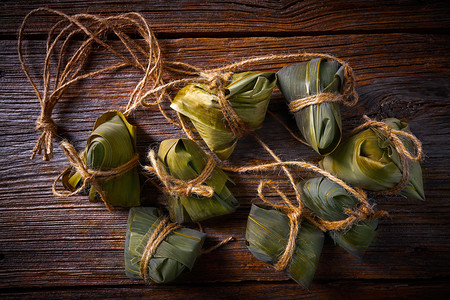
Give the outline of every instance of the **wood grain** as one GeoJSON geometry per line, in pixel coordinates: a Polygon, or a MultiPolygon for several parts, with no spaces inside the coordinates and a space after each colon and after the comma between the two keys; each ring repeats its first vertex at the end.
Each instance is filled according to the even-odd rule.
{"type": "Polygon", "coordinates": [[[14,299],[18,297],[25,299],[34,299],[38,298],[53,299],[80,297],[91,297],[95,295],[101,298],[115,299],[152,297],[159,299],[197,299],[201,297],[205,299],[215,299],[219,298],[234,299],[248,298],[259,299],[269,298],[296,299],[362,299],[378,299],[382,297],[386,299],[397,299],[401,298],[408,299],[428,298],[437,294],[443,299],[450,294],[445,287],[446,282],[441,280],[427,281],[412,284],[401,281],[379,282],[358,282],[341,280],[335,282],[315,281],[311,291],[304,291],[295,283],[283,283],[281,288],[279,282],[263,283],[230,283],[222,284],[218,283],[205,286],[192,284],[188,285],[150,286],[133,286],[83,287],[77,290],[71,289],[54,289],[22,290],[16,293],[10,292],[3,294],[4,299],[14,299]]]}
{"type": "MultiPolygon", "coordinates": [[[[449,14],[450,8],[446,1],[372,1],[316,1],[312,0],[300,1],[285,0],[279,1],[262,0],[225,1],[221,0],[207,1],[178,0],[160,1],[134,1],[126,3],[120,0],[106,1],[94,1],[54,0],[48,1],[38,0],[31,3],[24,1],[5,1],[0,4],[1,11],[0,22],[0,36],[16,36],[23,17],[32,9],[44,7],[60,10],[68,14],[85,13],[108,15],[132,11],[140,12],[149,20],[152,27],[161,37],[198,36],[227,36],[262,36],[335,34],[365,32],[422,32],[426,31],[445,32],[450,28],[449,14]]],[[[29,29],[35,34],[45,34],[52,20],[51,15],[46,14],[36,18],[35,25],[29,29]]]]}
{"type": "MultiPolygon", "coordinates": [[[[409,122],[413,132],[422,140],[426,157],[423,164],[426,201],[420,202],[397,197],[383,197],[373,194],[380,208],[390,212],[392,218],[381,221],[377,239],[360,262],[327,239],[313,284],[309,291],[303,290],[286,276],[254,258],[247,250],[244,241],[246,219],[252,202],[257,202],[256,188],[261,177],[279,181],[281,187],[292,194],[277,172],[231,175],[236,184],[231,189],[242,205],[235,214],[203,223],[210,237],[207,242],[209,246],[230,235],[237,239],[213,253],[200,257],[193,271],[169,286],[145,286],[126,277],[123,270],[123,246],[126,227],[127,210],[108,213],[102,205],[89,203],[87,197],[55,198],[49,186],[68,162],[55,142],[55,156],[51,162],[28,159],[38,134],[34,127],[40,108],[34,92],[20,68],[14,36],[21,19],[38,1],[27,7],[24,2],[2,2],[0,41],[0,294],[2,298],[131,297],[156,296],[164,298],[209,298],[219,296],[230,298],[256,297],[311,298],[422,298],[449,294],[450,242],[450,184],[450,139],[450,77],[449,36],[434,29],[449,27],[450,19],[439,1],[423,5],[410,1],[391,3],[349,2],[341,7],[312,1],[274,4],[268,1],[210,2],[202,9],[192,1],[183,2],[176,11],[170,11],[170,4],[156,2],[150,9],[139,2],[122,6],[117,2],[55,2],[47,5],[75,12],[115,13],[126,9],[143,11],[163,36],[161,44],[165,59],[188,62],[205,68],[230,63],[250,56],[301,51],[328,52],[349,61],[356,74],[360,101],[354,108],[343,108],[344,131],[361,123],[362,113],[376,118],[397,117],[409,122]],[[359,31],[370,30],[370,38],[365,34],[348,34],[342,31],[359,31]],[[193,23],[187,23],[182,15],[189,15],[193,23]],[[399,31],[413,31],[401,33],[390,32],[394,26],[399,31]],[[228,9],[214,10],[221,4],[228,9]],[[283,11],[278,18],[272,12],[283,11]]],[[[96,118],[106,109],[124,108],[130,92],[142,74],[128,69],[86,80],[69,91],[53,111],[60,139],[68,139],[81,150],[96,118]]],[[[180,130],[169,124],[155,109],[140,109],[131,115],[131,122],[138,127],[138,150],[141,155],[164,139],[184,136],[180,130]]],[[[257,133],[282,159],[319,160],[317,155],[291,138],[269,115],[257,133]]],[[[34,75],[41,73],[45,42],[40,37],[48,24],[42,19],[30,30],[32,39],[24,44],[28,62],[34,75]]],[[[251,138],[243,138],[229,160],[230,164],[247,164],[271,159],[251,138]]],[[[296,124],[288,113],[280,92],[276,90],[269,108],[293,129],[296,124]]],[[[165,197],[147,183],[142,198],[145,205],[164,204],[165,197]]],[[[289,61],[255,66],[258,70],[277,70],[289,61]]],[[[109,63],[113,57],[94,56],[91,62],[92,67],[109,63]]]]}

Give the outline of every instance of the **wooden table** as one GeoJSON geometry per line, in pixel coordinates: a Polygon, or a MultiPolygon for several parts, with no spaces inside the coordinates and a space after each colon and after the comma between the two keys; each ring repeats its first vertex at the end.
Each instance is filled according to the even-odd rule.
{"type": "MultiPolygon", "coordinates": [[[[449,297],[450,259],[450,183],[450,112],[450,54],[450,9],[447,1],[252,1],[39,1],[2,1],[0,8],[0,298],[83,298],[134,298],[144,296],[167,298],[307,298],[406,298],[449,297]],[[90,204],[85,195],[59,199],[52,194],[51,183],[67,164],[64,154],[55,141],[55,157],[49,162],[29,158],[38,134],[35,130],[35,121],[40,111],[39,103],[20,66],[17,54],[17,37],[20,24],[28,11],[43,6],[57,9],[69,14],[90,13],[106,16],[134,10],[143,14],[157,34],[165,59],[185,62],[205,68],[224,65],[251,56],[304,51],[329,53],[348,61],[355,70],[360,101],[354,108],[343,108],[344,130],[348,130],[362,123],[361,115],[366,114],[373,118],[396,117],[409,122],[412,130],[422,141],[426,157],[423,165],[426,202],[414,201],[402,197],[373,195],[381,208],[390,212],[391,218],[380,221],[377,239],[360,262],[327,239],[313,284],[309,290],[304,290],[285,275],[253,257],[246,248],[244,238],[247,215],[252,202],[257,202],[256,189],[260,178],[278,179],[278,172],[231,175],[236,184],[232,189],[242,206],[234,214],[203,223],[211,245],[232,234],[236,240],[199,258],[193,271],[172,284],[146,286],[142,282],[129,280],[124,274],[123,251],[127,217],[127,210],[108,212],[102,204],[90,204]]],[[[81,151],[96,118],[106,109],[122,109],[141,74],[130,70],[89,79],[67,92],[54,111],[59,137],[69,139],[81,151]]],[[[141,108],[132,114],[130,121],[138,127],[138,149],[143,158],[147,149],[168,138],[183,137],[183,133],[164,119],[157,110],[141,108]]],[[[281,158],[318,162],[318,156],[310,149],[293,140],[273,118],[268,116],[261,131],[257,132],[281,158]]],[[[35,19],[27,31],[25,50],[33,75],[41,74],[46,34],[54,19],[44,16],[35,19]]],[[[230,159],[231,164],[250,163],[271,159],[251,138],[243,138],[230,159]]],[[[280,93],[276,90],[269,108],[291,127],[296,128],[280,93]]],[[[145,206],[165,203],[164,195],[147,184],[142,197],[145,206]]],[[[260,70],[278,70],[284,63],[254,66],[260,70]]],[[[280,184],[292,197],[287,184],[280,184]]]]}

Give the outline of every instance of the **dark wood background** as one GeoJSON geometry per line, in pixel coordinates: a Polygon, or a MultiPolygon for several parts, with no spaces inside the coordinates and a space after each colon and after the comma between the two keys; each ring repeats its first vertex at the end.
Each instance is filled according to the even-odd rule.
{"type": "MultiPolygon", "coordinates": [[[[450,157],[450,83],[450,8],[446,1],[199,1],[37,1],[1,1],[0,9],[0,298],[54,298],[81,297],[133,298],[143,296],[167,298],[333,298],[444,298],[449,295],[450,263],[450,157]],[[51,193],[52,181],[68,162],[55,142],[55,157],[49,162],[29,158],[36,139],[35,122],[40,110],[38,101],[20,66],[16,51],[18,30],[24,16],[31,10],[42,6],[58,9],[66,13],[93,13],[105,16],[130,11],[140,12],[146,17],[159,38],[164,59],[182,61],[204,67],[219,66],[252,56],[305,50],[333,54],[348,61],[355,70],[360,101],[353,109],[343,109],[344,131],[362,123],[361,116],[365,113],[374,118],[396,117],[409,122],[413,132],[422,140],[426,157],[423,166],[426,201],[420,202],[398,197],[375,196],[380,208],[389,211],[393,218],[380,221],[378,238],[360,262],[327,239],[316,275],[310,290],[304,290],[286,276],[254,258],[247,250],[244,241],[246,220],[251,203],[257,201],[256,188],[260,178],[278,179],[278,173],[231,175],[236,184],[232,189],[242,205],[235,214],[204,223],[210,245],[231,234],[236,240],[212,253],[200,257],[191,273],[186,274],[173,284],[145,286],[142,282],[128,280],[123,271],[123,253],[127,211],[108,212],[101,204],[90,204],[85,196],[58,198],[51,193]]],[[[84,81],[69,91],[53,112],[61,137],[71,140],[79,149],[83,148],[94,121],[105,109],[122,109],[141,74],[126,70],[84,81]]],[[[138,147],[141,154],[164,139],[183,136],[182,132],[167,122],[155,109],[140,109],[131,115],[131,122],[138,126],[138,147]]],[[[291,138],[269,115],[258,134],[284,159],[318,161],[317,155],[291,138]]],[[[41,74],[46,33],[54,19],[43,16],[35,19],[27,31],[26,54],[33,75],[41,74]]],[[[229,161],[234,164],[270,159],[251,138],[243,138],[229,161]]],[[[293,129],[296,125],[287,112],[284,101],[277,90],[269,107],[293,129]]],[[[164,197],[152,187],[146,185],[143,195],[144,205],[164,203],[164,197]]],[[[254,67],[263,70],[277,70],[281,64],[254,67]]]]}

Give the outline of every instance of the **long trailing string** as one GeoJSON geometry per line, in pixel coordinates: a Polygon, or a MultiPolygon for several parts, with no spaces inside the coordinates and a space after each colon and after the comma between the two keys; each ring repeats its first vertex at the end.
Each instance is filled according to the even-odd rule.
{"type": "MultiPolygon", "coordinates": [[[[225,87],[234,72],[248,65],[260,63],[273,63],[288,60],[304,60],[318,57],[328,59],[336,60],[344,66],[344,82],[341,93],[321,93],[297,100],[292,102],[290,110],[294,112],[309,105],[327,102],[339,102],[352,107],[358,100],[358,96],[355,90],[355,82],[354,73],[348,63],[334,56],[328,54],[299,52],[300,53],[266,55],[243,60],[220,67],[209,69],[203,69],[184,63],[177,63],[177,73],[197,77],[185,78],[176,80],[163,84],[156,85],[155,88],[149,90],[141,97],[140,102],[135,102],[128,110],[135,110],[139,105],[148,106],[157,105],[162,113],[169,121],[183,129],[189,138],[195,141],[195,136],[191,129],[185,123],[179,113],[176,113],[180,122],[175,122],[167,116],[161,106],[161,101],[165,98],[160,96],[152,102],[147,99],[159,95],[163,95],[167,97],[172,101],[167,95],[168,89],[189,84],[201,83],[206,84],[212,89],[217,92],[217,100],[221,108],[224,119],[236,138],[240,138],[250,133],[245,124],[234,110],[225,95],[225,87]]],[[[301,139],[295,136],[293,132],[289,130],[289,133],[302,143],[308,144],[301,139]]],[[[163,62],[162,66],[167,66],[163,62]]],[[[283,124],[278,118],[277,120],[283,124]]]]}
{"type": "MultiPolygon", "coordinates": [[[[68,88],[83,79],[127,67],[134,67],[145,74],[131,94],[127,107],[131,106],[135,102],[141,103],[140,98],[150,81],[156,86],[162,84],[162,68],[161,51],[156,38],[143,17],[136,13],[130,13],[104,18],[88,14],[79,14],[70,16],[56,10],[45,8],[40,8],[32,11],[25,17],[19,32],[18,45],[18,53],[22,68],[30,82],[41,104],[41,113],[36,123],[36,129],[42,132],[33,150],[32,158],[43,152],[43,160],[50,160],[53,155],[53,148],[52,141],[57,135],[57,127],[51,116],[54,107],[68,88]],[[51,13],[63,18],[50,29],[47,40],[46,52],[42,76],[43,80],[43,91],[41,92],[35,80],[29,72],[29,68],[25,62],[22,47],[26,25],[31,17],[40,13],[51,13]],[[99,45],[119,58],[120,62],[85,74],[80,74],[94,43],[99,45]],[[117,36],[131,58],[123,54],[100,38],[112,32],[117,36]],[[71,41],[81,34],[87,37],[74,52],[65,64],[62,62],[71,41]],[[132,28],[142,36],[148,49],[144,49],[123,30],[132,28]],[[52,58],[55,54],[58,57],[53,89],[51,85],[52,58]],[[139,59],[139,55],[146,57],[146,62],[142,63],[139,59]]],[[[131,112],[127,108],[125,115],[131,112]]]]}
{"type": "MultiPolygon", "coordinates": [[[[57,127],[52,117],[53,109],[64,93],[69,87],[83,79],[127,67],[133,67],[145,74],[131,94],[127,107],[138,101],[150,82],[153,82],[153,87],[162,83],[161,51],[158,42],[146,21],[139,13],[128,13],[105,18],[87,14],[79,14],[70,16],[56,10],[45,8],[40,8],[30,12],[24,19],[19,32],[18,47],[18,53],[22,68],[30,82],[40,102],[41,108],[41,113],[37,121],[36,129],[42,132],[33,150],[31,158],[43,152],[43,160],[50,160],[53,155],[53,140],[57,135],[57,127]],[[25,62],[22,47],[25,29],[31,17],[40,13],[50,13],[62,18],[52,26],[48,33],[42,78],[43,82],[43,91],[39,89],[25,62]],[[94,45],[99,45],[117,57],[119,62],[92,72],[81,73],[94,45]],[[125,51],[117,49],[100,37],[106,36],[111,33],[115,34],[118,38],[125,51]],[[145,43],[145,48],[124,32],[131,29],[142,37],[145,43]],[[74,41],[79,44],[68,58],[67,62],[64,61],[68,49],[74,41]],[[51,73],[54,68],[52,62],[54,56],[58,57],[54,79],[51,73]],[[85,37],[83,41],[76,40],[80,35],[85,37]],[[141,63],[140,56],[144,57],[147,61],[141,63]],[[52,87],[52,78],[54,83],[52,87]]],[[[107,203],[106,196],[99,186],[99,181],[109,179],[124,173],[138,164],[138,157],[137,153],[128,163],[108,171],[89,170],[83,158],[83,153],[77,154],[73,146],[64,140],[61,145],[71,165],[58,176],[53,185],[53,193],[57,196],[69,196],[80,193],[89,183],[96,189],[108,210],[112,210],[112,206],[107,203]],[[59,192],[56,187],[58,181],[73,169],[77,169],[83,177],[83,183],[81,187],[72,192],[59,192]]],[[[172,64],[171,69],[176,70],[177,64],[172,64]]],[[[125,116],[131,112],[127,110],[125,116]]]]}

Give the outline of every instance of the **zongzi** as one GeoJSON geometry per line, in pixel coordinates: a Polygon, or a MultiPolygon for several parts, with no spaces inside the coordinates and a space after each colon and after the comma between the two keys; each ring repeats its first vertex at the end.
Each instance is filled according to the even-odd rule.
{"type": "MultiPolygon", "coordinates": [[[[94,170],[106,171],[120,166],[131,160],[136,154],[136,131],[135,127],[129,124],[123,114],[118,111],[108,111],[96,120],[93,131],[87,140],[87,144],[83,158],[88,168],[94,170]]],[[[106,199],[102,199],[113,206],[126,207],[138,206],[140,203],[140,182],[137,167],[123,174],[107,180],[99,181],[99,185],[106,199]]],[[[74,191],[83,181],[82,175],[74,170],[74,171],[63,176],[62,183],[67,190],[74,191]]],[[[95,188],[91,186],[88,199],[92,202],[96,202],[100,200],[95,188]]]]}
{"type": "MultiPolygon", "coordinates": [[[[288,217],[284,213],[272,208],[252,205],[247,224],[246,237],[248,248],[255,257],[264,262],[275,264],[280,256],[286,248],[289,237],[290,230],[288,217]]],[[[323,246],[324,236],[321,230],[306,221],[302,221],[296,240],[296,245],[290,261],[285,270],[290,277],[305,288],[309,288],[311,282],[315,273],[323,246]]]]}
{"type": "MultiPolygon", "coordinates": [[[[188,196],[184,195],[168,194],[168,207],[171,220],[178,223],[191,222],[198,222],[207,219],[231,213],[235,211],[239,204],[226,185],[229,177],[220,169],[215,167],[204,183],[212,188],[214,192],[213,196],[209,198],[192,195],[188,196]]],[[[184,181],[192,180],[201,174],[207,163],[208,157],[202,149],[194,142],[188,139],[170,139],[161,142],[158,153],[158,162],[161,169],[171,176],[184,181]]]]}
{"type": "MultiPolygon", "coordinates": [[[[309,61],[286,66],[277,72],[279,88],[286,99],[288,103],[310,96],[321,93],[339,93],[344,81],[344,68],[338,61],[330,61],[323,58],[317,58],[309,61]]],[[[335,150],[342,138],[342,128],[340,110],[339,105],[335,103],[324,102],[324,103],[310,105],[294,113],[297,125],[303,136],[315,151],[322,155],[327,155],[335,150]]]]}
{"type": "MultiPolygon", "coordinates": [[[[325,177],[309,178],[301,183],[299,187],[302,191],[303,197],[303,203],[317,216],[323,220],[328,221],[339,221],[348,218],[347,209],[352,210],[357,206],[359,201],[355,197],[350,195],[343,187],[325,177]]],[[[371,220],[361,220],[349,228],[345,228],[340,230],[333,230],[329,232],[334,241],[348,252],[357,257],[361,258],[364,253],[372,242],[376,234],[376,229],[379,221],[376,218],[371,220]]]]}
{"type": "MultiPolygon", "coordinates": [[[[331,154],[319,162],[321,167],[345,181],[353,185],[372,191],[382,191],[392,188],[399,183],[402,177],[402,166],[400,157],[393,144],[384,133],[375,127],[371,127],[353,135],[346,140],[331,154]]],[[[425,200],[423,187],[422,172],[419,161],[409,161],[409,180],[406,186],[400,193],[415,199],[425,200]]],[[[381,121],[393,129],[401,131],[410,132],[408,124],[392,117],[381,121]]],[[[402,139],[404,144],[409,151],[413,151],[413,143],[408,139],[402,139]]]]}
{"type": "MultiPolygon", "coordinates": [[[[206,84],[197,83],[187,85],[178,92],[171,106],[175,110],[190,119],[200,135],[208,146],[220,159],[225,160],[231,155],[237,143],[237,139],[226,123],[221,107],[218,101],[217,90],[209,88],[206,84]]],[[[260,128],[265,117],[272,91],[276,84],[276,77],[275,73],[267,72],[244,72],[234,74],[231,78],[225,90],[226,97],[235,112],[246,126],[248,130],[253,131],[260,128]]]]}
{"type": "MultiPolygon", "coordinates": [[[[200,251],[207,234],[194,230],[182,227],[170,232],[158,246],[148,263],[148,275],[155,283],[166,283],[172,281],[185,271],[191,270],[200,251]]],[[[150,207],[135,207],[130,209],[125,244],[125,271],[127,276],[131,279],[141,279],[140,266],[147,244],[154,233],[159,224],[163,221],[164,217],[158,209],[150,207]]]]}

